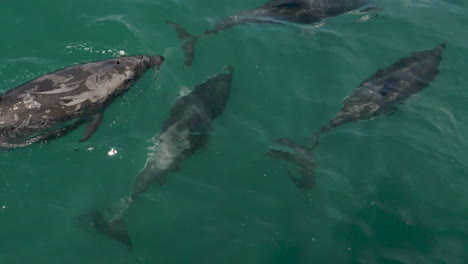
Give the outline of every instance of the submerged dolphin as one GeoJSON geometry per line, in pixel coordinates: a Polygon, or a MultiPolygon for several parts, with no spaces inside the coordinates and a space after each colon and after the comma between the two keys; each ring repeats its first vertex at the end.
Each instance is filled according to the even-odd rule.
{"type": "Polygon", "coordinates": [[[184,66],[187,67],[191,66],[194,58],[194,47],[197,40],[208,35],[215,34],[221,31],[240,24],[249,23],[283,23],[310,24],[319,22],[328,17],[334,17],[362,7],[367,4],[369,0],[274,0],[258,7],[240,12],[217,21],[212,30],[206,30],[203,35],[193,36],[188,33],[179,25],[169,21],[165,21],[170,25],[174,26],[180,38],[185,41],[182,47],[185,55],[185,61],[184,66]]]}
{"type": "Polygon", "coordinates": [[[361,83],[353,92],[350,96],[346,97],[343,102],[343,107],[341,111],[337,113],[336,117],[314,134],[315,138],[315,144],[317,144],[320,135],[335,127],[351,122],[370,119],[379,115],[389,113],[396,109],[396,104],[401,103],[410,96],[421,91],[429,85],[435,78],[439,72],[439,68],[442,58],[442,51],[448,46],[444,43],[430,50],[415,52],[410,55],[399,60],[392,65],[378,71],[369,78],[361,83]]]}
{"type": "Polygon", "coordinates": [[[75,222],[78,226],[87,230],[108,236],[126,245],[130,251],[132,245],[124,219],[124,214],[134,201],[153,184],[162,185],[166,182],[166,177],[170,172],[178,170],[181,164],[196,151],[205,145],[209,138],[212,121],[224,112],[229,98],[233,73],[233,67],[228,65],[226,73],[222,73],[210,78],[202,84],[197,85],[191,93],[178,99],[170,111],[169,116],[157,137],[156,151],[147,161],[145,167],[141,170],[136,178],[131,194],[127,197],[121,199],[120,207],[109,217],[104,216],[99,210],[93,209],[88,213],[75,218],[75,222]]]}
{"type": "Polygon", "coordinates": [[[89,121],[88,125],[81,141],[87,140],[98,128],[102,120],[102,113],[114,98],[125,93],[150,67],[159,67],[164,61],[164,57],[157,55],[152,56],[138,55],[121,57],[106,60],[74,65],[37,78],[10,90],[0,94],[0,148],[6,149],[27,146],[36,142],[62,136],[73,130],[85,122],[89,121]]]}

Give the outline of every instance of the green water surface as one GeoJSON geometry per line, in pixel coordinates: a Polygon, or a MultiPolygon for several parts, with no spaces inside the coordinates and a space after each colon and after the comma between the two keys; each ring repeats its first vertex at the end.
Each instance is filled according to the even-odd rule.
{"type": "Polygon", "coordinates": [[[340,264],[468,264],[468,139],[468,62],[468,2],[464,0],[374,0],[377,5],[384,7],[379,16],[360,23],[361,15],[349,14],[327,20],[320,28],[260,24],[239,26],[199,41],[193,66],[185,70],[179,40],[174,30],[163,22],[167,19],[183,24],[191,33],[201,33],[221,17],[263,4],[266,0],[202,0],[192,1],[170,0],[102,0],[58,1],[4,0],[0,9],[0,91],[5,91],[35,77],[72,64],[115,57],[121,54],[161,54],[167,59],[159,72],[150,71],[126,94],[107,109],[100,129],[88,142],[78,143],[84,128],[56,141],[0,153],[0,264],[7,264],[96,264],[145,263],[178,264],[265,264],[269,263],[340,264]],[[73,217],[92,207],[107,208],[130,191],[133,178],[144,165],[154,143],[150,140],[158,131],[179,94],[217,73],[227,64],[235,65],[235,73],[230,100],[225,113],[216,120],[210,143],[184,163],[180,171],[171,174],[166,186],[152,189],[127,212],[126,218],[135,249],[130,253],[120,244],[105,237],[87,233],[73,226],[73,217]],[[296,172],[293,165],[267,158],[271,138],[284,137],[309,145],[310,135],[340,111],[342,100],[361,82],[378,70],[415,51],[434,47],[443,42],[448,42],[438,77],[427,89],[411,97],[392,114],[369,121],[345,125],[327,133],[315,150],[317,186],[311,191],[299,191],[287,177],[289,171],[296,172]]]}

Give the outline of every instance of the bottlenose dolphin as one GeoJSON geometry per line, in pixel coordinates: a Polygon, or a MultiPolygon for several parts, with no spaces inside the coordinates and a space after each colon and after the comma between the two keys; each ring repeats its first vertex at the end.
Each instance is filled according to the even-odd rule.
{"type": "Polygon", "coordinates": [[[184,66],[187,67],[191,66],[194,58],[194,47],[197,40],[208,35],[216,34],[220,31],[227,29],[240,24],[249,23],[280,23],[311,24],[319,22],[328,17],[334,17],[360,8],[368,4],[369,0],[274,0],[258,7],[240,12],[217,21],[213,29],[204,31],[205,33],[197,36],[193,36],[186,32],[184,28],[177,24],[166,20],[168,24],[174,26],[180,38],[185,41],[182,47],[185,55],[185,61],[184,66]]]}
{"type": "Polygon", "coordinates": [[[103,111],[116,97],[126,92],[143,74],[146,70],[152,67],[159,67],[164,61],[164,57],[157,55],[152,56],[142,55],[121,57],[75,65],[41,76],[12,89],[0,94],[0,148],[8,149],[26,146],[41,141],[62,136],[75,129],[84,123],[89,122],[81,141],[87,140],[98,128],[101,123],[103,111]]]}
{"type": "Polygon", "coordinates": [[[367,120],[380,115],[389,113],[396,109],[396,104],[400,103],[412,95],[421,91],[429,85],[435,78],[439,72],[439,68],[442,58],[442,52],[447,46],[445,42],[433,49],[415,52],[410,55],[399,60],[390,66],[382,69],[378,71],[369,78],[361,83],[352,93],[352,94],[344,99],[342,110],[337,113],[336,117],[314,134],[315,144],[318,144],[319,136],[331,129],[346,123],[363,120],[367,120]]]}
{"type": "Polygon", "coordinates": [[[233,66],[228,66],[227,71],[210,78],[203,83],[196,86],[192,92],[178,99],[170,111],[169,116],[163,125],[161,131],[156,137],[158,142],[155,146],[156,150],[147,161],[145,167],[140,171],[135,180],[132,192],[129,196],[122,198],[119,206],[110,217],[104,216],[99,210],[93,209],[86,214],[75,218],[75,223],[80,227],[92,232],[108,236],[126,245],[128,249],[132,250],[132,245],[124,219],[124,213],[140,195],[152,185],[163,185],[169,173],[178,170],[183,162],[195,152],[206,144],[209,139],[212,121],[224,112],[229,98],[233,73],[233,66]]]}

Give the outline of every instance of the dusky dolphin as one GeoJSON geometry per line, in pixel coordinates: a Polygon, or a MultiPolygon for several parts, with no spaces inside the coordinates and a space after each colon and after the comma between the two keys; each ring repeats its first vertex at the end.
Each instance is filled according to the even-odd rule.
{"type": "Polygon", "coordinates": [[[333,128],[349,122],[367,120],[380,115],[389,113],[396,109],[396,105],[400,103],[413,94],[420,92],[432,82],[439,72],[439,68],[442,58],[442,52],[446,47],[445,43],[430,50],[415,52],[410,55],[399,60],[392,65],[378,71],[369,78],[361,83],[353,92],[350,96],[346,97],[343,102],[343,108],[330,122],[314,134],[314,143],[312,147],[303,146],[285,138],[275,139],[274,143],[288,148],[289,150],[272,149],[267,153],[270,157],[287,161],[297,165],[300,167],[301,178],[293,177],[291,172],[289,176],[299,189],[311,189],[315,184],[314,169],[316,168],[313,156],[313,147],[317,145],[320,135],[333,128]]]}
{"type": "Polygon", "coordinates": [[[164,61],[164,57],[157,55],[149,56],[143,55],[121,57],[75,65],[38,77],[17,87],[0,94],[0,148],[8,149],[27,146],[37,142],[62,136],[72,131],[84,123],[89,122],[81,141],[87,140],[98,128],[102,121],[103,110],[118,96],[124,93],[150,68],[159,68],[164,61]]]}
{"type": "Polygon", "coordinates": [[[145,166],[136,177],[131,194],[121,199],[119,207],[108,217],[104,215],[97,209],[93,209],[88,213],[75,218],[75,223],[80,227],[92,232],[105,235],[124,244],[131,251],[132,245],[124,218],[124,213],[140,195],[152,185],[163,185],[169,173],[178,170],[183,162],[195,152],[207,144],[210,134],[212,121],[224,112],[230,95],[233,72],[233,66],[227,66],[227,71],[210,78],[203,83],[196,86],[192,92],[178,99],[170,111],[169,116],[164,123],[160,132],[155,138],[158,142],[155,146],[156,150],[147,161],[145,166]]]}
{"type": "Polygon", "coordinates": [[[349,96],[344,99],[341,111],[337,113],[336,117],[314,134],[314,145],[318,144],[319,136],[333,128],[351,122],[370,119],[383,114],[388,114],[397,108],[397,104],[402,102],[412,95],[421,91],[425,88],[435,79],[439,72],[439,68],[442,58],[442,52],[447,46],[446,42],[432,49],[415,52],[409,56],[402,58],[393,64],[376,72],[369,78],[361,83],[349,96]]]}

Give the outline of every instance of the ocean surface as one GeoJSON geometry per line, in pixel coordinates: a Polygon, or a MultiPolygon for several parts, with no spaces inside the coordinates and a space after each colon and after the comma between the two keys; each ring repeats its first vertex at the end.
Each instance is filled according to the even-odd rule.
{"type": "Polygon", "coordinates": [[[0,91],[5,91],[33,78],[70,65],[128,54],[161,54],[167,59],[159,71],[150,71],[128,92],[106,110],[101,128],[86,143],[79,143],[84,127],[61,139],[0,153],[0,263],[69,264],[140,263],[183,264],[274,264],[314,263],[323,264],[463,264],[468,262],[468,63],[468,2],[464,0],[373,0],[383,10],[369,19],[355,12],[329,19],[318,25],[304,26],[248,23],[202,39],[196,44],[196,57],[192,67],[183,69],[183,55],[177,33],[163,21],[168,19],[181,24],[191,33],[199,34],[212,27],[216,19],[263,4],[265,0],[208,0],[186,1],[132,0],[30,1],[3,1],[0,16],[2,38],[0,46],[0,91]],[[134,179],[153,150],[153,141],[176,99],[229,64],[235,67],[231,96],[225,113],[215,120],[210,142],[185,162],[179,171],[171,174],[166,185],[152,188],[125,214],[134,249],[131,253],[122,245],[106,237],[86,232],[74,226],[73,218],[93,207],[103,209],[119,202],[119,198],[129,193],[134,179]],[[284,137],[309,146],[311,135],[341,110],[341,101],[374,72],[415,51],[433,48],[444,42],[448,42],[437,78],[423,91],[411,97],[394,112],[368,121],[344,125],[323,135],[319,146],[315,150],[317,187],[309,191],[300,191],[288,177],[288,172],[297,173],[295,165],[266,157],[272,138],[284,137]]]}

